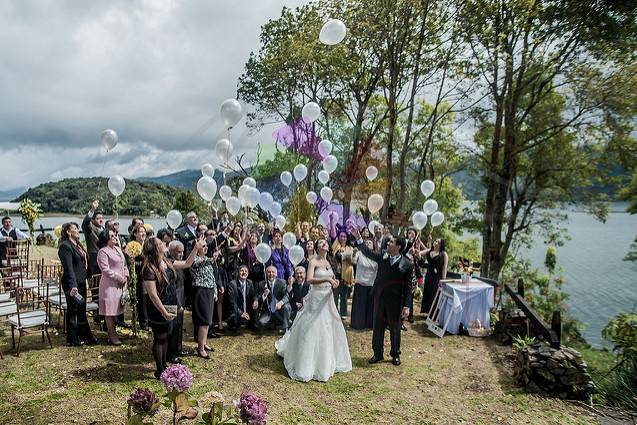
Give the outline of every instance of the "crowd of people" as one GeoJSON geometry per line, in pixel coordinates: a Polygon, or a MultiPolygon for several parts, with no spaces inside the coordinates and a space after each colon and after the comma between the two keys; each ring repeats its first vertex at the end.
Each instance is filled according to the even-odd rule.
{"type": "MultiPolygon", "coordinates": [[[[374,303],[373,288],[379,272],[379,259],[389,252],[401,259],[417,267],[410,267],[410,286],[412,291],[424,280],[421,314],[429,311],[440,279],[445,278],[448,260],[443,239],[422,241],[415,229],[409,229],[405,237],[394,235],[383,225],[376,226],[371,233],[367,227],[340,226],[332,216],[328,226],[297,223],[294,231],[298,245],[304,249],[305,258],[295,265],[291,262],[288,249],[283,243],[283,230],[262,221],[249,225],[233,220],[226,211],[220,214],[212,207],[208,223],[202,223],[195,212],[189,212],[183,225],[175,230],[161,229],[155,234],[146,228],[142,218],[133,218],[126,236],[120,233],[118,220],[105,221],[95,200],[81,225],[86,247],[80,241],[80,227],[75,223],[64,223],[58,254],[63,267],[62,285],[67,301],[66,325],[68,345],[96,344],[86,314],[87,278],[100,274],[99,287],[90,289],[99,302],[99,318],[103,318],[110,345],[122,344],[116,326],[129,326],[124,319],[127,285],[135,285],[137,316],[140,329],[151,329],[153,334],[152,354],[156,364],[155,376],[159,377],[169,362],[178,363],[186,353],[183,349],[184,311],[191,309],[193,336],[197,344],[196,355],[207,360],[214,349],[208,341],[223,332],[234,333],[244,328],[255,331],[273,329],[284,335],[302,309],[311,284],[307,280],[308,264],[317,257],[319,243],[334,275],[333,299],[343,322],[349,317],[352,329],[372,329],[374,325],[374,303]],[[261,242],[271,246],[271,255],[266,264],[259,263],[255,251],[261,242]],[[133,259],[125,246],[133,240],[143,248],[133,259]],[[129,268],[135,268],[136,281],[132,281],[129,268]],[[348,298],[353,299],[348,313],[348,298]]],[[[404,319],[413,322],[413,297],[404,297],[409,314],[404,319]]]]}

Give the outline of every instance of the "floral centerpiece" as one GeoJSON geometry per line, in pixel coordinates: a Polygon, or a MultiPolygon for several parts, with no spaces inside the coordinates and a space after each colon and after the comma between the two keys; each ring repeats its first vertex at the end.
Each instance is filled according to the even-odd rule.
{"type": "Polygon", "coordinates": [[[173,413],[173,425],[177,424],[178,419],[184,418],[193,419],[197,416],[197,411],[193,408],[198,405],[197,400],[189,400],[187,392],[192,385],[193,379],[192,373],[186,365],[178,364],[173,364],[165,370],[160,376],[160,380],[167,392],[165,406],[172,407],[173,413]]]}
{"type": "Polygon", "coordinates": [[[28,198],[22,200],[18,209],[21,215],[23,221],[27,224],[31,238],[31,240],[34,240],[34,228],[36,220],[41,217],[43,212],[39,203],[35,203],[28,198]]]}
{"type": "Polygon", "coordinates": [[[126,244],[125,252],[130,260],[128,266],[130,279],[129,290],[131,307],[132,321],[132,327],[133,335],[137,337],[137,301],[136,286],[137,278],[135,264],[135,258],[142,254],[142,245],[136,241],[131,241],[126,244]]]}

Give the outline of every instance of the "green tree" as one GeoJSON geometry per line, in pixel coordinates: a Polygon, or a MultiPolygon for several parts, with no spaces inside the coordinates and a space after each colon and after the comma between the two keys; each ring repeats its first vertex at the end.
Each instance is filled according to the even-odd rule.
{"type": "Polygon", "coordinates": [[[205,202],[191,191],[182,191],[176,196],[173,209],[180,211],[185,222],[186,215],[191,211],[195,211],[203,224],[207,223],[210,217],[209,209],[205,202]]]}

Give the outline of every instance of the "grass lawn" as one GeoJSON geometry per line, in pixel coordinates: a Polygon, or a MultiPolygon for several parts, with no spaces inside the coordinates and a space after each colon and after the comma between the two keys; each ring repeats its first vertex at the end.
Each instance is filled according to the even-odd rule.
{"type": "MultiPolygon", "coordinates": [[[[290,380],[273,347],[276,336],[249,333],[212,340],[212,345],[216,350],[209,361],[194,357],[184,359],[196,378],[190,393],[197,398],[212,390],[222,392],[229,402],[244,390],[253,391],[268,401],[269,407],[269,423],[294,424],[308,423],[341,424],[383,423],[394,424],[454,424],[461,423],[484,424],[588,424],[597,422],[586,411],[566,402],[524,394],[512,382],[508,348],[498,346],[493,340],[450,336],[441,339],[424,332],[423,321],[418,321],[403,334],[402,365],[394,368],[389,362],[373,365],[366,364],[370,354],[371,332],[347,330],[354,368],[351,373],[338,374],[326,383],[300,383],[290,380]]],[[[10,351],[11,337],[5,325],[0,330],[0,346],[5,352],[5,359],[0,361],[0,424],[60,424],[64,423],[99,424],[124,423],[127,395],[137,387],[149,387],[161,394],[161,385],[151,377],[154,367],[150,353],[150,336],[146,333],[139,341],[125,336],[123,346],[65,347],[63,334],[54,336],[54,349],[49,349],[36,334],[27,336],[22,353],[17,359],[10,351]]],[[[169,423],[169,412],[165,409],[153,419],[156,424],[169,423]]],[[[187,329],[184,346],[192,351],[195,346],[191,336],[191,329],[187,329]]],[[[100,341],[106,341],[104,332],[95,332],[100,341]]]]}

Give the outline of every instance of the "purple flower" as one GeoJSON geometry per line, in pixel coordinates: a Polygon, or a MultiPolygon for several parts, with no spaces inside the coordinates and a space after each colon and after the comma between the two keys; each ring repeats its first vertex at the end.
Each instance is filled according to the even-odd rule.
{"type": "Polygon", "coordinates": [[[267,403],[256,395],[251,393],[242,393],[237,407],[239,408],[242,421],[250,425],[266,425],[267,407],[267,403]]]}
{"type": "Polygon", "coordinates": [[[142,413],[152,415],[158,411],[159,405],[159,401],[155,395],[150,389],[144,388],[138,388],[132,393],[130,395],[127,401],[136,413],[142,413]]]}
{"type": "Polygon", "coordinates": [[[173,391],[186,392],[192,385],[193,377],[187,366],[179,364],[173,364],[161,374],[160,379],[161,382],[168,392],[173,391]]]}

